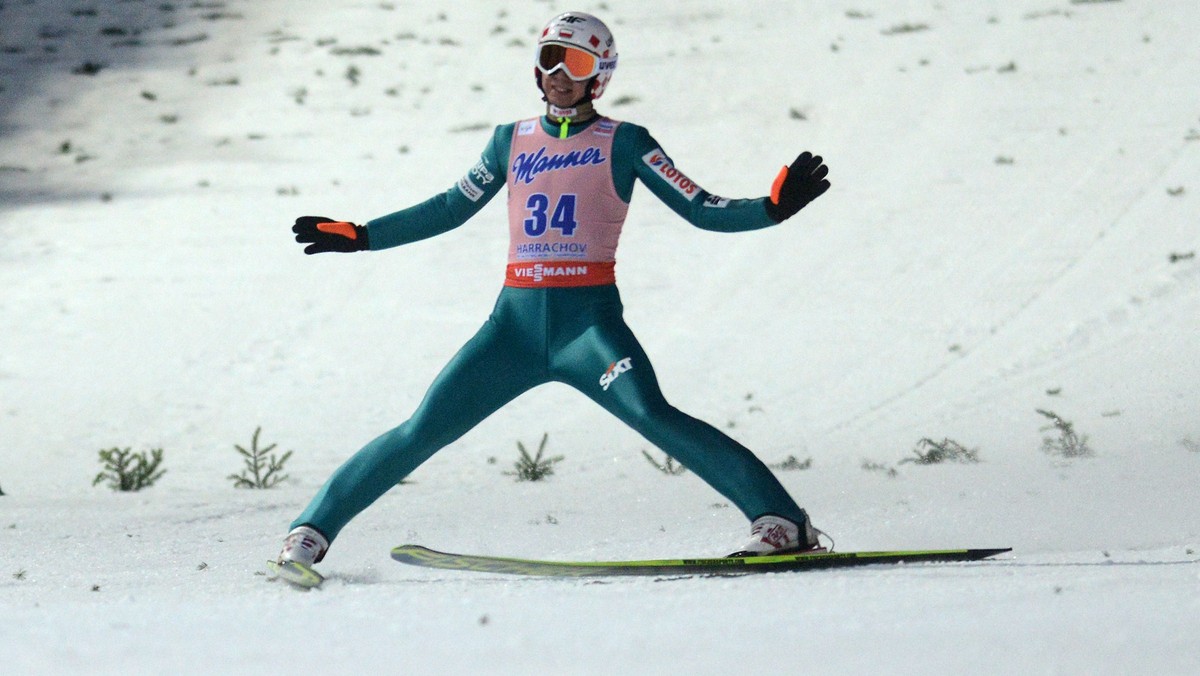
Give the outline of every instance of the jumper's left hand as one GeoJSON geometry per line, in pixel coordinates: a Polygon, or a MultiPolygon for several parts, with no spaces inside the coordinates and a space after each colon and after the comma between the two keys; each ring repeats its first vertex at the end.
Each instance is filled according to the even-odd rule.
{"type": "Polygon", "coordinates": [[[830,183],[826,178],[828,170],[820,156],[814,156],[806,150],[789,166],[783,168],[775,179],[770,197],[765,205],[769,216],[778,223],[790,218],[802,208],[829,189],[830,183]]]}

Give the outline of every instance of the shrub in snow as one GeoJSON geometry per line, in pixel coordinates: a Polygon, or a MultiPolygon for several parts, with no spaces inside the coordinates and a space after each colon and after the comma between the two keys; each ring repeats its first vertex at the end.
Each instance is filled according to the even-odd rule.
{"type": "Polygon", "coordinates": [[[907,34],[925,31],[930,29],[929,24],[919,23],[910,23],[906,22],[901,24],[895,25],[887,29],[882,30],[881,34],[889,36],[907,34]]]}
{"type": "Polygon", "coordinates": [[[514,464],[514,471],[505,473],[506,475],[515,476],[517,481],[539,481],[553,474],[553,465],[563,460],[564,456],[556,456],[548,458],[543,458],[544,451],[548,440],[548,433],[544,433],[536,454],[531,456],[523,444],[519,440],[517,444],[520,456],[514,464]]]}
{"type": "Polygon", "coordinates": [[[122,449],[116,447],[99,451],[99,458],[105,468],[93,479],[93,486],[107,481],[113,490],[125,492],[137,491],[152,485],[165,473],[166,469],[159,469],[163,459],[163,449],[152,449],[148,456],[146,451],[133,453],[130,448],[122,449]]]}
{"type": "Polygon", "coordinates": [[[664,474],[671,476],[680,475],[687,471],[685,467],[674,460],[671,456],[664,454],[664,460],[660,463],[648,452],[642,449],[642,454],[651,465],[664,474]]]}
{"type": "Polygon", "coordinates": [[[235,443],[235,448],[242,457],[245,467],[241,474],[232,474],[226,477],[234,483],[235,488],[265,489],[270,488],[287,479],[288,475],[282,473],[283,466],[293,453],[290,449],[281,456],[277,456],[272,452],[278,445],[273,443],[263,448],[259,448],[259,439],[261,432],[261,425],[254,432],[249,450],[235,443]]]}
{"type": "Polygon", "coordinates": [[[1049,419],[1052,424],[1042,428],[1042,431],[1056,431],[1058,436],[1047,436],[1043,438],[1042,450],[1047,454],[1068,458],[1090,457],[1096,454],[1087,444],[1088,438],[1085,434],[1080,436],[1074,429],[1073,423],[1065,420],[1054,412],[1040,409],[1036,409],[1037,413],[1049,419]]]}
{"type": "Polygon", "coordinates": [[[898,472],[895,468],[876,462],[864,459],[861,464],[861,468],[866,471],[879,472],[884,474],[890,478],[895,478],[898,476],[898,472]]]}
{"type": "Polygon", "coordinates": [[[811,457],[799,462],[795,455],[789,455],[787,459],[779,463],[769,465],[770,468],[783,471],[791,471],[806,470],[811,468],[813,461],[811,457]]]}
{"type": "Polygon", "coordinates": [[[947,438],[939,442],[924,437],[917,443],[917,447],[912,450],[915,457],[902,459],[899,464],[912,463],[924,465],[938,464],[946,462],[971,463],[979,463],[978,449],[968,449],[957,441],[947,438]]]}

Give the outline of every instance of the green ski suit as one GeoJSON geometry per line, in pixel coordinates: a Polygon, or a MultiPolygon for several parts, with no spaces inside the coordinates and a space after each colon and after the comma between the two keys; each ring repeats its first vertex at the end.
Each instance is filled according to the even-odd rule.
{"type": "MultiPolygon", "coordinates": [[[[343,527],[354,517],[437,452],[517,396],[540,384],[557,381],[576,388],[662,449],[736,505],[750,520],[771,513],[800,523],[806,516],[773,474],[752,452],[715,428],[674,408],[663,396],[650,361],[622,317],[623,307],[614,282],[593,285],[526,288],[506,284],[484,326],[443,369],[410,419],[369,443],[337,469],[292,526],[311,525],[332,542],[343,527]]],[[[619,122],[611,141],[612,188],[627,206],[637,178],[677,213],[699,228],[725,232],[747,231],[775,225],[764,209],[764,199],[728,200],[705,192],[676,170],[644,127],[619,122]]],[[[366,223],[370,250],[390,248],[444,233],[466,222],[509,181],[511,171],[528,171],[530,164],[509,166],[517,123],[498,126],[479,163],[453,188],[415,206],[366,223]]],[[[537,126],[551,149],[561,129],[543,116],[537,126]]],[[[606,117],[569,126],[567,137],[582,133],[606,117]]]]}

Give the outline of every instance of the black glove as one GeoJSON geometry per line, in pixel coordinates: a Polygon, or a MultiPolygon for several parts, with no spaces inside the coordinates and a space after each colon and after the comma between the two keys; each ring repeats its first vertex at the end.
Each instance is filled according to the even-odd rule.
{"type": "Polygon", "coordinates": [[[778,223],[791,217],[806,205],[829,189],[830,183],[826,178],[828,170],[820,156],[814,156],[806,150],[788,167],[784,167],[775,179],[770,197],[765,204],[768,215],[778,223]]]}
{"type": "Polygon", "coordinates": [[[304,250],[305,255],[326,252],[352,252],[368,249],[367,228],[347,222],[336,222],[329,218],[309,216],[297,218],[292,229],[297,242],[310,244],[304,250]]]}

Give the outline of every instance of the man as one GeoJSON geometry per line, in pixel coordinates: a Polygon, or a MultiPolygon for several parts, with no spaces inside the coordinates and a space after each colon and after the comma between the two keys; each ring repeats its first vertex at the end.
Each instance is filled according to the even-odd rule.
{"type": "Polygon", "coordinates": [[[307,254],[386,249],[441,234],[466,222],[506,185],[508,192],[510,243],[505,285],[487,322],[442,371],[409,421],[375,439],[340,466],[293,524],[278,560],[308,567],[319,561],[344,525],[436,452],[522,393],[551,380],[574,386],[664,450],[736,505],[752,521],[751,535],[732,555],[787,553],[822,549],[809,519],[765,465],[746,448],[708,424],[680,412],[664,399],[649,360],[622,317],[622,306],[615,282],[615,253],[636,179],[683,218],[703,229],[726,232],[750,231],[781,223],[829,188],[821,158],[804,153],[779,173],[769,198],[727,199],[706,192],[683,174],[644,128],[598,115],[593,103],[601,97],[617,66],[617,49],[609,29],[595,16],[569,11],[550,20],[538,40],[535,79],[548,109],[544,116],[497,127],[479,162],[451,189],[420,204],[361,225],[306,215],[292,227],[307,254]]]}

